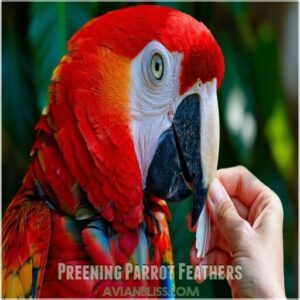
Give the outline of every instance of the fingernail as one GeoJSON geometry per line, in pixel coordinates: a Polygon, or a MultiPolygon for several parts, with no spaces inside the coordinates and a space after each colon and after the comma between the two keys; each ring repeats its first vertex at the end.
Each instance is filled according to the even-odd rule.
{"type": "Polygon", "coordinates": [[[223,195],[223,191],[221,186],[218,180],[214,179],[211,184],[209,190],[208,197],[214,205],[221,201],[224,196],[223,195]]]}

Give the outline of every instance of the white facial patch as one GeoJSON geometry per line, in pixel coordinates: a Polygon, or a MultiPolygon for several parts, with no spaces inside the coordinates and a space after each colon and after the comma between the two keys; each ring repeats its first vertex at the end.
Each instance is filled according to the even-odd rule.
{"type": "Polygon", "coordinates": [[[160,43],[152,40],[134,60],[131,67],[132,83],[130,96],[131,102],[131,111],[132,117],[131,128],[135,149],[142,175],[143,185],[144,188],[148,170],[156,150],[158,139],[163,132],[170,128],[175,111],[181,100],[178,96],[179,86],[180,67],[182,58],[181,54],[175,52],[171,53],[160,43]],[[152,71],[152,65],[151,60],[154,54],[159,54],[163,60],[163,74],[160,80],[156,79],[152,71]]]}

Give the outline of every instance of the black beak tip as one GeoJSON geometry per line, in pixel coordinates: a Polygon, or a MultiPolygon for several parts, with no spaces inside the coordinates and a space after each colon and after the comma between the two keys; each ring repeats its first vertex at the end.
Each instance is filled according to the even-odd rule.
{"type": "Polygon", "coordinates": [[[199,211],[198,211],[194,209],[193,208],[192,215],[192,227],[194,227],[198,221],[200,215],[199,211]]]}
{"type": "Polygon", "coordinates": [[[207,190],[206,188],[202,188],[198,185],[194,186],[196,187],[193,194],[193,201],[192,220],[192,227],[194,227],[198,221],[198,220],[203,209],[205,204],[205,200],[207,195],[207,190]]]}

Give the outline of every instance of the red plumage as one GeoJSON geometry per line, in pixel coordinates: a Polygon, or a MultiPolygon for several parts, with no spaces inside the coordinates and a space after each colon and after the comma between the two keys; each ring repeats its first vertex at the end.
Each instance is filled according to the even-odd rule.
{"type": "Polygon", "coordinates": [[[69,47],[70,51],[76,51],[79,47],[90,48],[99,46],[106,47],[116,53],[132,59],[152,40],[156,40],[160,42],[170,51],[175,51],[183,54],[184,58],[182,63],[181,82],[181,86],[180,90],[182,94],[195,83],[198,77],[202,82],[206,82],[216,78],[220,88],[224,73],[224,62],[223,55],[220,48],[205,25],[188,15],[170,8],[157,6],[144,5],[113,12],[105,15],[100,19],[96,19],[91,21],[76,34],[72,38],[69,43],[69,47]],[[141,28],[147,28],[147,30],[141,30],[141,28]],[[122,43],[120,47],[120,40],[122,43]]]}

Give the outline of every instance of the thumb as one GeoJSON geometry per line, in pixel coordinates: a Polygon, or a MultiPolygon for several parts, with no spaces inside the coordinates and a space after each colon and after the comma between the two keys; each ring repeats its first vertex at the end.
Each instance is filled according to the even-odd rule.
{"type": "Polygon", "coordinates": [[[216,224],[220,232],[224,237],[232,248],[236,248],[240,244],[241,240],[245,240],[247,231],[252,227],[245,220],[241,218],[236,209],[231,199],[227,193],[225,189],[219,180],[215,178],[212,182],[209,189],[208,193],[207,202],[210,215],[213,220],[216,224]]]}

